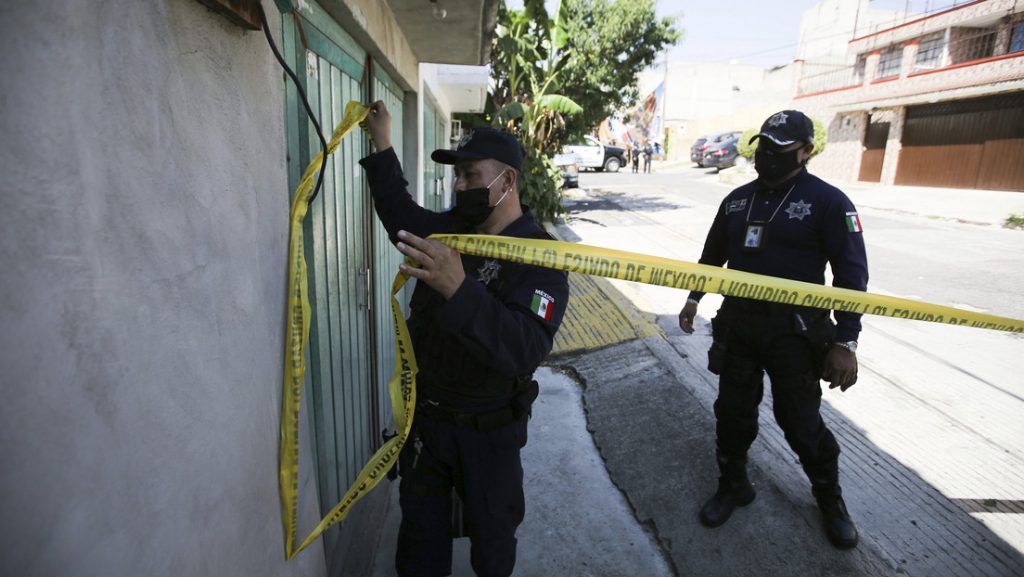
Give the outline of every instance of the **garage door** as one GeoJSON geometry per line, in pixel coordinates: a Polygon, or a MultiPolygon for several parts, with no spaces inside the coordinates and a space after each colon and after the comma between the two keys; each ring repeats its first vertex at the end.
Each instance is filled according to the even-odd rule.
{"type": "Polygon", "coordinates": [[[976,99],[948,102],[908,108],[895,184],[1024,191],[1024,92],[976,99]]]}

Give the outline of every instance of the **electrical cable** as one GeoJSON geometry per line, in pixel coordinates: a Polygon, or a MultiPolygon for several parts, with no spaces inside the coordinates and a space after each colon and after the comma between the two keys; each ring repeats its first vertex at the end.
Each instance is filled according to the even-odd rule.
{"type": "Polygon", "coordinates": [[[286,63],[279,51],[271,36],[267,19],[261,3],[255,2],[258,7],[263,31],[273,53],[278,61],[295,85],[308,116],[314,126],[322,148],[322,155],[321,166],[315,186],[307,204],[312,204],[322,185],[323,179],[327,164],[327,143],[318,120],[312,111],[306,94],[297,75],[286,63]]]}

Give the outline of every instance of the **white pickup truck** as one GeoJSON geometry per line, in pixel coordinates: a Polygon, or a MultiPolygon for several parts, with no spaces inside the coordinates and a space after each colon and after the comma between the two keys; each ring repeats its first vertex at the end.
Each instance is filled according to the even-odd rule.
{"type": "Polygon", "coordinates": [[[603,144],[597,139],[589,135],[585,137],[585,143],[566,145],[563,152],[576,154],[581,160],[580,167],[601,171],[616,172],[623,166],[628,165],[628,160],[625,155],[625,149],[615,146],[603,144]]]}

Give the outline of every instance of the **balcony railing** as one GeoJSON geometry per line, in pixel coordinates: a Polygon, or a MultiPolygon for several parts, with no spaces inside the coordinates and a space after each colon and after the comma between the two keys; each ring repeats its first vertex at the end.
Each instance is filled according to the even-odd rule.
{"type": "Polygon", "coordinates": [[[902,43],[889,46],[875,53],[859,55],[854,63],[846,62],[817,62],[810,60],[804,62],[797,88],[798,96],[851,88],[862,85],[866,82],[877,82],[896,79],[902,76],[913,76],[1017,52],[1024,52],[1024,20],[1018,15],[1011,21],[1005,21],[986,27],[954,27],[902,43]]]}

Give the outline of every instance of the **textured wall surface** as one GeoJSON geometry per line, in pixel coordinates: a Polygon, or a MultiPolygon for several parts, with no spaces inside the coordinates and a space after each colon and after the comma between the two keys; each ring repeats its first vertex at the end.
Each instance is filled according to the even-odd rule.
{"type": "MultiPolygon", "coordinates": [[[[51,1],[3,4],[0,67],[5,82],[0,111],[2,184],[0,196],[0,341],[5,399],[0,417],[0,516],[3,520],[0,574],[21,576],[204,575],[319,575],[325,572],[320,543],[285,563],[277,483],[277,447],[282,376],[288,200],[282,75],[261,33],[243,31],[193,0],[68,2],[51,1]]],[[[307,530],[315,523],[317,504],[307,443],[302,455],[300,527],[307,530]]],[[[276,8],[264,1],[276,33],[276,8]]]]}

